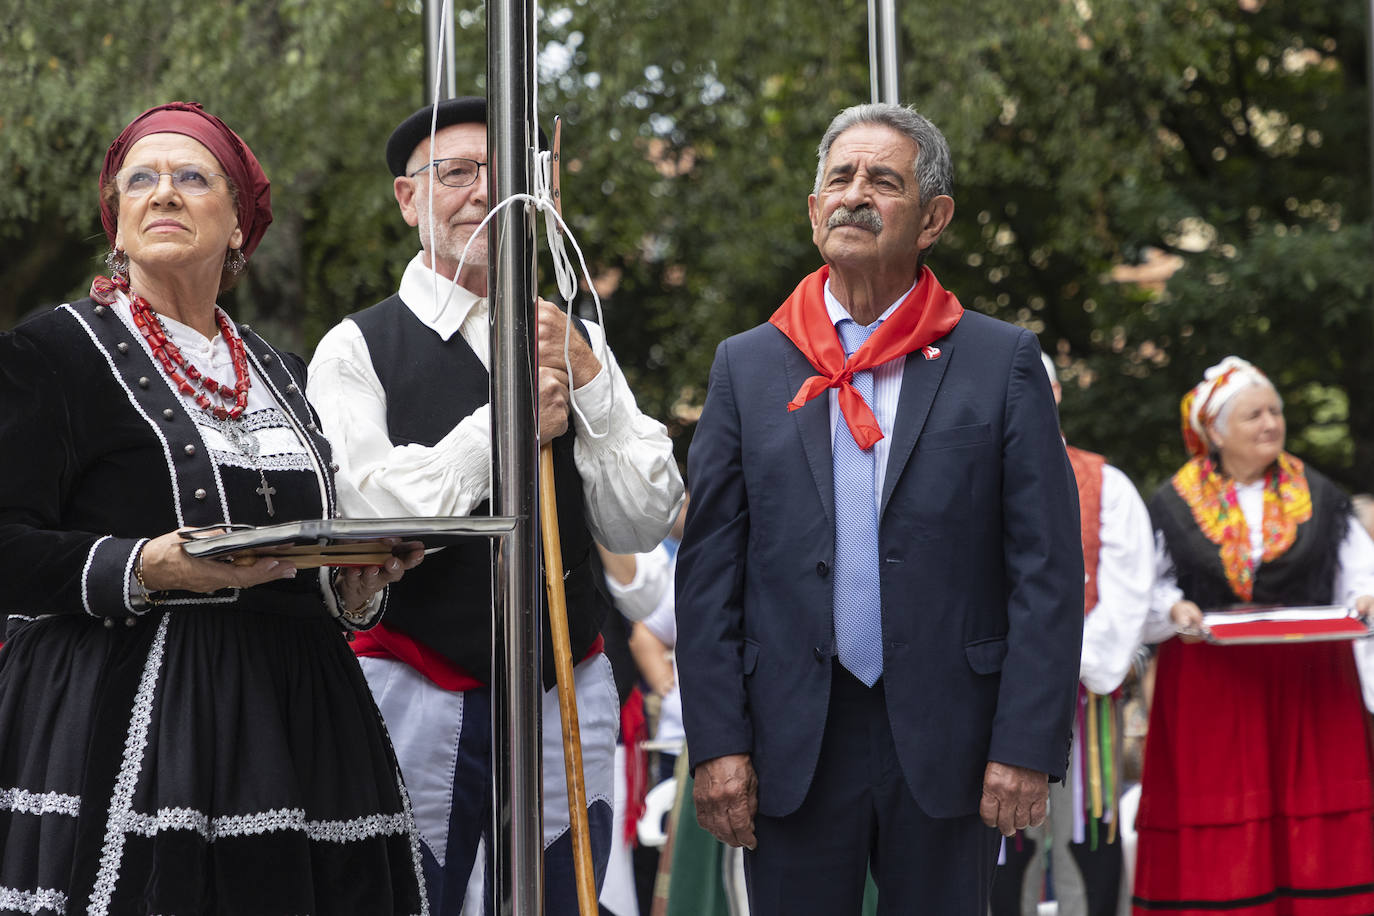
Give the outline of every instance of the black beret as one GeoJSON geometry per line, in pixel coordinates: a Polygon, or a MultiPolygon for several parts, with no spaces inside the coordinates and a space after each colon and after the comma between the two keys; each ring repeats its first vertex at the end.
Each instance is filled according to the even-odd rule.
{"type": "MultiPolygon", "coordinates": [[[[392,174],[398,177],[404,174],[408,161],[418,145],[431,134],[431,124],[436,131],[452,125],[468,123],[487,123],[487,102],[484,97],[465,96],[439,101],[436,121],[433,105],[422,106],[400,123],[391,134],[386,145],[386,162],[392,174]]],[[[539,144],[541,149],[548,149],[548,139],[542,128],[539,132],[539,144]]]]}
{"type": "Polygon", "coordinates": [[[457,124],[487,122],[487,103],[485,97],[463,96],[444,100],[438,103],[437,121],[435,121],[434,106],[428,105],[421,107],[400,123],[391,134],[386,145],[386,162],[392,174],[398,177],[404,174],[408,161],[420,142],[430,135],[432,122],[436,130],[457,124]]]}

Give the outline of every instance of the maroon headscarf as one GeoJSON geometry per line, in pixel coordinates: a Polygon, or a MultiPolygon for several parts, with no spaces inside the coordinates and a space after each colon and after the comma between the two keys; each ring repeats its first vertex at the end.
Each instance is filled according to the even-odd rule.
{"type": "MultiPolygon", "coordinates": [[[[245,258],[251,255],[272,220],[270,201],[270,184],[257,159],[242,139],[219,119],[203,110],[199,104],[176,101],[151,108],[132,121],[107,150],[98,185],[102,189],[111,181],[122,166],[128,149],[141,138],[155,133],[177,133],[198,141],[212,153],[238,189],[237,216],[244,238],[241,251],[245,258]]],[[[117,228],[117,213],[101,199],[101,219],[111,246],[115,243],[117,228]]]]}

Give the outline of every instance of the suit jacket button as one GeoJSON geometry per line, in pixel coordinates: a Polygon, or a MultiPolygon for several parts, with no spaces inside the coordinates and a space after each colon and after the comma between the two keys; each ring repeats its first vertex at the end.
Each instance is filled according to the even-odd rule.
{"type": "Polygon", "coordinates": [[[820,647],[813,647],[813,655],[817,662],[824,663],[826,659],[825,654],[820,647]]]}
{"type": "Polygon", "coordinates": [[[819,561],[816,565],[816,571],[819,576],[824,577],[828,575],[829,567],[825,561],[819,561]]]}

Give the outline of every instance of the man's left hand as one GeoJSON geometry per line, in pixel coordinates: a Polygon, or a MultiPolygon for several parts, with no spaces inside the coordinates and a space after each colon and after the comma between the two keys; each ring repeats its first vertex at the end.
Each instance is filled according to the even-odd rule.
{"type": "Polygon", "coordinates": [[[1011,836],[1018,830],[1043,823],[1047,814],[1049,790],[1047,774],[1029,769],[990,761],[985,770],[982,798],[979,811],[984,823],[999,830],[1005,836],[1011,836]]]}
{"type": "Polygon", "coordinates": [[[1359,617],[1367,622],[1374,620],[1374,596],[1368,595],[1362,595],[1357,597],[1354,603],[1354,610],[1359,617]]]}
{"type": "Polygon", "coordinates": [[[552,303],[541,298],[538,302],[537,322],[538,326],[538,365],[565,371],[571,366],[571,388],[576,389],[583,387],[599,374],[602,367],[586,340],[575,328],[567,331],[567,315],[552,303]],[[564,356],[565,333],[567,337],[568,351],[566,362],[564,356]]]}

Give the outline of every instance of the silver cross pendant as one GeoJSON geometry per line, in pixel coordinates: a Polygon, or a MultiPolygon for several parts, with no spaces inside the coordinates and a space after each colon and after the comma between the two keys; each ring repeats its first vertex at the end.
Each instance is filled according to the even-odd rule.
{"type": "Polygon", "coordinates": [[[260,469],[261,486],[254,491],[259,495],[263,497],[266,503],[267,513],[269,517],[274,517],[275,513],[272,498],[277,492],[275,488],[270,486],[264,474],[260,469]]]}

